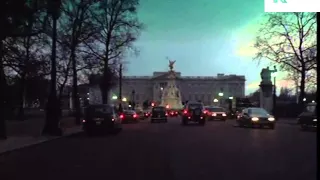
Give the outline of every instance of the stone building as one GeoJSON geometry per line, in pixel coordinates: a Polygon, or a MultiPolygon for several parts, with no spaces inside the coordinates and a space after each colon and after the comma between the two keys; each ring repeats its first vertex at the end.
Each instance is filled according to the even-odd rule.
{"type": "MultiPolygon", "coordinates": [[[[180,90],[183,102],[187,100],[192,101],[202,101],[206,105],[212,105],[215,98],[220,99],[227,99],[230,97],[245,97],[245,76],[233,75],[229,75],[219,74],[216,76],[182,76],[180,72],[176,72],[176,82],[177,86],[180,90]],[[217,94],[223,93],[222,97],[217,94]]],[[[168,72],[154,72],[152,76],[124,76],[122,86],[122,96],[131,101],[131,100],[135,101],[137,105],[141,105],[146,100],[158,103],[160,102],[161,92],[167,84],[168,78],[168,72]]],[[[110,96],[117,96],[119,91],[118,85],[110,92],[110,96]]]]}

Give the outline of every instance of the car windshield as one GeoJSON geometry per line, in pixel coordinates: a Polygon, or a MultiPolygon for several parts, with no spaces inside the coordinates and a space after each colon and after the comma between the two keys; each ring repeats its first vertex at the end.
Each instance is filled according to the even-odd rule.
{"type": "Polygon", "coordinates": [[[250,108],[252,109],[248,109],[248,112],[249,114],[255,116],[253,115],[260,116],[266,116],[270,114],[265,110],[261,108],[250,108]]]}
{"type": "Polygon", "coordinates": [[[154,106],[153,111],[158,112],[165,111],[165,108],[163,107],[155,107],[154,106]]]}
{"type": "Polygon", "coordinates": [[[211,107],[212,108],[207,108],[205,109],[211,112],[222,112],[226,111],[222,108],[218,107],[213,108],[211,107]]]}
{"type": "Polygon", "coordinates": [[[202,104],[196,103],[194,104],[190,104],[188,105],[189,109],[193,109],[202,108],[203,107],[202,104]]]}

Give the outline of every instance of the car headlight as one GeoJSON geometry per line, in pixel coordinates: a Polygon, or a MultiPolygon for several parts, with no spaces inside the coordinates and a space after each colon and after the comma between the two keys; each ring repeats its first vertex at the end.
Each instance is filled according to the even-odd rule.
{"type": "Polygon", "coordinates": [[[216,116],[216,113],[213,113],[212,116],[216,116]]]}
{"type": "Polygon", "coordinates": [[[222,116],[226,116],[225,112],[224,114],[223,112],[222,116]]]}
{"type": "Polygon", "coordinates": [[[270,118],[269,116],[268,121],[275,121],[275,118],[271,117],[270,118]]]}
{"type": "Polygon", "coordinates": [[[318,121],[316,120],[318,119],[313,119],[314,122],[318,121]]]}
{"type": "Polygon", "coordinates": [[[254,117],[250,119],[253,121],[258,121],[260,119],[256,117],[254,117]]]}

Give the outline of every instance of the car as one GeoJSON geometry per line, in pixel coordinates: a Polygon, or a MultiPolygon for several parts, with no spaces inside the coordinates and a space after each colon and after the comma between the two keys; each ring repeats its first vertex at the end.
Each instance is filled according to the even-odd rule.
{"type": "Polygon", "coordinates": [[[146,110],[146,111],[143,112],[143,116],[145,120],[146,119],[150,117],[151,116],[151,112],[150,112],[146,110]]]}
{"type": "Polygon", "coordinates": [[[179,112],[176,110],[168,110],[168,115],[171,117],[175,117],[179,116],[179,112]]]}
{"type": "Polygon", "coordinates": [[[131,122],[135,123],[139,122],[139,115],[135,112],[137,111],[131,110],[124,110],[123,113],[120,114],[121,122],[124,123],[133,123],[131,122]]]}
{"type": "Polygon", "coordinates": [[[224,108],[215,106],[211,107],[206,107],[205,110],[206,118],[209,120],[217,120],[226,121],[227,119],[227,113],[224,108]]]}
{"type": "Polygon", "coordinates": [[[117,108],[112,105],[108,105],[102,104],[100,105],[91,105],[87,106],[84,110],[84,118],[82,121],[82,127],[85,132],[89,135],[93,135],[94,133],[101,132],[106,132],[117,133],[121,131],[122,129],[121,120],[117,112],[117,108]]]}
{"type": "Polygon", "coordinates": [[[166,111],[166,108],[162,106],[157,106],[152,108],[151,117],[151,123],[153,123],[159,121],[163,122],[167,122],[167,117],[168,115],[166,111]]]}
{"type": "Polygon", "coordinates": [[[257,126],[262,127],[267,126],[272,129],[276,128],[275,127],[275,118],[271,115],[264,109],[255,107],[256,108],[246,108],[242,110],[241,115],[240,113],[237,119],[237,122],[240,128],[241,127],[248,126],[253,127],[257,126]]]}
{"type": "Polygon", "coordinates": [[[306,130],[310,128],[317,128],[317,119],[318,121],[316,106],[318,105],[315,103],[310,103],[308,104],[307,104],[303,112],[298,116],[297,121],[298,119],[298,124],[300,124],[302,130],[306,130]]]}
{"type": "Polygon", "coordinates": [[[189,102],[185,105],[181,119],[182,117],[182,125],[186,125],[190,122],[196,122],[200,124],[201,125],[205,125],[206,122],[205,117],[204,107],[202,103],[198,102],[189,102]]]}

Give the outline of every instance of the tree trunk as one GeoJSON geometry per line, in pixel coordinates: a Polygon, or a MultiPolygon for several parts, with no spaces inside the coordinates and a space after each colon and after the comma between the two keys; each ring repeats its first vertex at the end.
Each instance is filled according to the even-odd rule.
{"type": "Polygon", "coordinates": [[[23,121],[25,120],[24,111],[25,96],[26,80],[25,81],[26,75],[24,74],[22,74],[20,80],[19,98],[19,105],[18,116],[18,120],[23,121]]]}
{"type": "Polygon", "coordinates": [[[53,24],[52,45],[51,66],[51,87],[46,109],[46,121],[45,126],[43,130],[43,134],[46,135],[62,135],[62,132],[59,125],[60,125],[60,121],[59,110],[61,108],[57,97],[57,92],[56,85],[57,87],[56,78],[57,74],[56,65],[56,51],[57,31],[57,18],[53,17],[53,24]]]}
{"type": "Polygon", "coordinates": [[[71,52],[72,69],[73,71],[73,94],[72,92],[73,98],[73,102],[75,110],[74,112],[75,122],[78,126],[79,125],[81,124],[81,119],[80,121],[81,115],[80,103],[78,94],[77,75],[77,66],[75,54],[75,44],[73,40],[73,42],[71,52]]]}
{"type": "Polygon", "coordinates": [[[0,84],[2,91],[0,94],[0,139],[5,139],[7,138],[6,127],[6,122],[5,97],[7,93],[6,94],[7,88],[7,84],[5,76],[2,58],[3,58],[3,41],[1,38],[0,43],[0,84]]]}
{"type": "Polygon", "coordinates": [[[109,68],[107,64],[106,63],[104,67],[104,71],[102,77],[101,79],[100,77],[100,87],[102,99],[102,103],[104,104],[108,104],[109,96],[109,82],[108,82],[110,78],[109,77],[110,73],[109,75],[109,68]]]}
{"type": "Polygon", "coordinates": [[[300,83],[299,89],[300,87],[299,102],[300,106],[303,107],[304,103],[304,101],[303,101],[305,97],[305,87],[306,71],[304,65],[302,65],[302,69],[300,83]]]}

